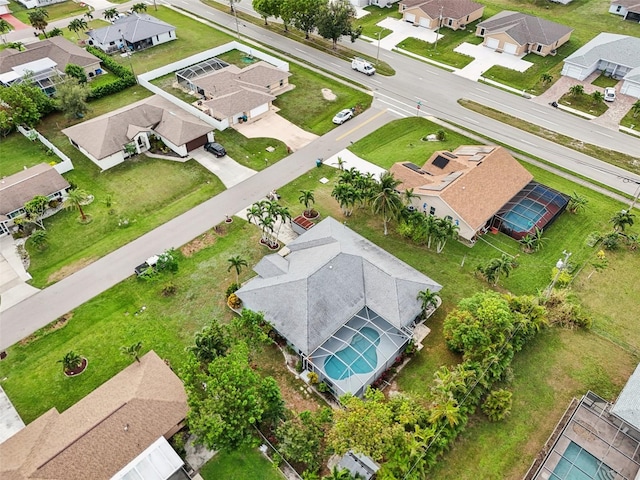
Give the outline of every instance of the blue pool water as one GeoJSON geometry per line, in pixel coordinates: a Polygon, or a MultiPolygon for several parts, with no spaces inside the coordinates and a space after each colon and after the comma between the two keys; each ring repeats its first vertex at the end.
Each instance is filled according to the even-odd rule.
{"type": "Polygon", "coordinates": [[[369,373],[374,369],[377,364],[377,351],[376,347],[380,341],[379,333],[374,329],[368,327],[364,327],[355,333],[351,340],[350,345],[328,357],[325,361],[324,366],[324,370],[329,377],[335,380],[343,380],[355,374],[369,373]]]}
{"type": "Polygon", "coordinates": [[[517,232],[527,232],[548,212],[545,206],[535,201],[524,198],[502,217],[505,226],[510,229],[517,232]]]}
{"type": "Polygon", "coordinates": [[[592,455],[585,451],[578,445],[571,441],[565,451],[562,458],[558,463],[552,475],[552,480],[604,480],[610,478],[609,473],[611,469],[592,455]]]}

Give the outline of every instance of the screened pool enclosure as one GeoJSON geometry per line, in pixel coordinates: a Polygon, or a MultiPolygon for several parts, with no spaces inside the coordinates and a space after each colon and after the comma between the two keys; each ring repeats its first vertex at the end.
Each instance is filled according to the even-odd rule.
{"type": "Polygon", "coordinates": [[[360,397],[367,386],[374,382],[379,375],[392,365],[397,357],[404,349],[411,338],[411,334],[398,329],[368,307],[364,307],[310,355],[307,360],[309,369],[317,373],[320,380],[325,382],[337,397],[349,392],[360,397]]]}

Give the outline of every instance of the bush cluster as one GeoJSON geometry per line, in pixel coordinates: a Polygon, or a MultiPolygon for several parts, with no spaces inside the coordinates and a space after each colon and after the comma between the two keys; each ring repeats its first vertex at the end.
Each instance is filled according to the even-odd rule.
{"type": "Polygon", "coordinates": [[[116,80],[107,84],[92,86],[89,99],[98,99],[121,91],[136,84],[136,79],[132,72],[128,69],[119,64],[108,55],[95,47],[88,46],[87,51],[100,59],[105,68],[118,77],[116,80]]]}

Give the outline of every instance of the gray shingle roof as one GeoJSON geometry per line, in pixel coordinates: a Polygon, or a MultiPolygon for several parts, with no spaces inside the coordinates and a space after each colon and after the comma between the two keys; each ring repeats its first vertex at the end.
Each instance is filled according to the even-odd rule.
{"type": "Polygon", "coordinates": [[[631,375],[611,410],[611,412],[624,420],[635,428],[640,429],[640,363],[631,375]]]}
{"type": "Polygon", "coordinates": [[[564,60],[566,63],[573,64],[583,67],[588,67],[601,60],[632,68],[640,67],[640,38],[630,36],[608,33],[601,33],[564,60]]]}
{"type": "Polygon", "coordinates": [[[120,40],[122,36],[127,42],[134,43],[175,30],[174,26],[146,14],[133,13],[118,19],[111,25],[86,32],[89,37],[102,44],[107,44],[110,42],[120,40]]]}
{"type": "Polygon", "coordinates": [[[31,44],[27,44],[24,51],[20,51],[13,49],[5,49],[0,56],[0,73],[5,73],[11,71],[14,67],[46,58],[49,58],[56,63],[60,71],[64,71],[66,65],[70,63],[85,67],[92,65],[98,66],[100,62],[98,58],[79,47],[61,36],[54,37],[31,44]]]}
{"type": "Polygon", "coordinates": [[[287,245],[291,252],[281,260],[276,258],[277,254],[265,257],[256,265],[255,270],[259,275],[253,279],[236,292],[246,308],[264,313],[266,319],[274,324],[275,328],[299,349],[308,354],[318,347],[364,306],[368,306],[391,324],[399,328],[409,325],[421,311],[421,306],[416,297],[418,292],[427,288],[438,292],[442,287],[431,279],[335,220],[329,217],[287,245]]]}
{"type": "Polygon", "coordinates": [[[461,19],[485,7],[481,4],[470,0],[449,0],[445,2],[438,0],[408,0],[401,2],[407,9],[417,7],[432,19],[436,19],[441,15],[445,18],[461,19]]]}
{"type": "Polygon", "coordinates": [[[160,96],[155,95],[141,101],[93,119],[81,123],[63,130],[62,132],[92,155],[99,160],[122,150],[124,145],[130,142],[136,134],[142,131],[154,130],[174,144],[180,146],[204,135],[213,130],[211,126],[160,96]]]}
{"type": "Polygon", "coordinates": [[[521,45],[537,43],[543,45],[551,45],[574,30],[569,27],[534,16],[512,11],[503,11],[478,24],[477,26],[485,29],[487,34],[505,32],[521,45]]]}
{"type": "Polygon", "coordinates": [[[46,196],[69,187],[69,183],[50,165],[43,163],[4,178],[0,179],[0,213],[5,215],[14,211],[20,208],[28,201],[38,195],[42,195],[46,196]]]}
{"type": "Polygon", "coordinates": [[[640,1],[638,0],[612,0],[611,3],[613,5],[619,5],[627,9],[627,11],[635,13],[640,13],[640,1]]]}

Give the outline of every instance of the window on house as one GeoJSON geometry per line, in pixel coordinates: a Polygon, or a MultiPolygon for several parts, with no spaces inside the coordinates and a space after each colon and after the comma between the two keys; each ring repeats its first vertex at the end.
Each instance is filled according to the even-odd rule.
{"type": "Polygon", "coordinates": [[[538,52],[541,52],[543,47],[542,46],[541,44],[538,44],[536,48],[537,53],[538,52]]]}
{"type": "Polygon", "coordinates": [[[431,206],[429,211],[430,215],[435,215],[436,209],[434,206],[431,206]]]}
{"type": "Polygon", "coordinates": [[[620,12],[622,7],[623,6],[619,5],[616,7],[616,12],[620,12]]]}
{"type": "Polygon", "coordinates": [[[480,34],[478,35],[483,36],[485,35],[485,30],[483,27],[480,31],[480,34]]]}
{"type": "Polygon", "coordinates": [[[453,219],[450,215],[446,215],[448,216],[445,216],[445,220],[452,221],[453,219]]]}
{"type": "Polygon", "coordinates": [[[280,80],[280,84],[279,82],[280,87],[283,87],[284,85],[284,80],[280,80]]]}

